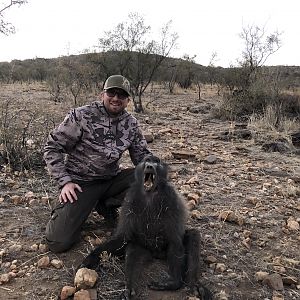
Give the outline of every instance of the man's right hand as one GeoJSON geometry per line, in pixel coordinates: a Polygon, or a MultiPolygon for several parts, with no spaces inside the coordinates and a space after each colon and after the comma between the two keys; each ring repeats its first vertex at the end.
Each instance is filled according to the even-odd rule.
{"type": "Polygon", "coordinates": [[[76,190],[80,192],[82,192],[82,191],[81,187],[77,184],[72,182],[67,182],[63,187],[59,196],[59,200],[61,203],[65,203],[69,202],[72,203],[78,199],[76,194],[76,190]]]}

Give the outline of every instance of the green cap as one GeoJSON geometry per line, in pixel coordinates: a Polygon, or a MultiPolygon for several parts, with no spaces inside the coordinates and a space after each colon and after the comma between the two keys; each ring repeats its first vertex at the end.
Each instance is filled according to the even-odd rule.
{"type": "Polygon", "coordinates": [[[119,88],[123,90],[129,95],[130,95],[130,84],[128,80],[124,76],[120,75],[113,75],[109,77],[108,78],[104,85],[104,90],[110,89],[113,88],[119,88]]]}

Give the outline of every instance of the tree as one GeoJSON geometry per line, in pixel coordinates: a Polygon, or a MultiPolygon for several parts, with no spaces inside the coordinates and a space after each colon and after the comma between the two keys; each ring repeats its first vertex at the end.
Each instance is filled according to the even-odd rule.
{"type": "Polygon", "coordinates": [[[257,26],[249,25],[242,28],[242,32],[240,33],[240,37],[244,42],[245,48],[242,52],[242,58],[239,62],[240,66],[243,67],[245,80],[243,88],[248,89],[253,81],[255,81],[258,70],[259,71],[260,67],[264,66],[266,62],[269,57],[280,49],[281,45],[280,34],[276,31],[268,35],[267,35],[264,27],[262,28],[257,26]]]}
{"type": "Polygon", "coordinates": [[[15,32],[15,28],[12,23],[6,22],[4,19],[4,12],[11,7],[15,5],[19,5],[19,6],[27,2],[26,0],[12,0],[10,1],[5,1],[8,2],[1,7],[0,8],[0,33],[7,35],[11,34],[15,32]]]}
{"type": "Polygon", "coordinates": [[[281,106],[277,104],[280,99],[274,84],[274,79],[278,78],[267,69],[264,65],[270,56],[280,49],[281,45],[280,34],[276,31],[272,33],[268,34],[265,29],[260,27],[251,25],[243,28],[240,37],[244,43],[244,50],[242,51],[241,58],[238,62],[239,66],[235,68],[232,67],[226,71],[226,76],[223,77],[223,84],[229,88],[230,93],[225,95],[223,106],[223,110],[231,117],[237,117],[250,115],[254,112],[263,112],[268,105],[276,106],[277,112],[281,106]]]}
{"type": "Polygon", "coordinates": [[[102,66],[104,70],[109,70],[111,74],[116,72],[125,76],[131,81],[132,87],[132,93],[135,109],[138,113],[143,111],[142,96],[159,68],[164,60],[169,56],[170,52],[175,45],[178,35],[170,31],[171,21],[162,27],[158,41],[149,38],[151,27],[145,24],[144,18],[137,13],[130,13],[127,21],[118,24],[113,30],[105,32],[104,37],[99,39],[99,47],[102,51],[111,53],[113,59],[108,60],[106,55],[106,61],[102,60],[102,66]]]}
{"type": "Polygon", "coordinates": [[[189,54],[184,54],[181,60],[180,61],[178,69],[177,79],[176,79],[180,87],[184,89],[187,89],[191,87],[193,80],[195,76],[195,61],[196,55],[192,56],[187,55],[189,54]]]}

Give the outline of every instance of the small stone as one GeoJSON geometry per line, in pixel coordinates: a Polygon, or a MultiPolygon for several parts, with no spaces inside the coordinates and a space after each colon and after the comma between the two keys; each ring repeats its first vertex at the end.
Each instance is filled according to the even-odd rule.
{"type": "Polygon", "coordinates": [[[23,248],[22,245],[16,244],[11,245],[8,249],[10,253],[11,251],[12,253],[16,252],[20,252],[22,249],[23,248]]]}
{"type": "Polygon", "coordinates": [[[284,296],[280,293],[278,291],[274,291],[272,296],[272,300],[284,300],[284,296]]]}
{"type": "Polygon", "coordinates": [[[267,275],[263,281],[266,284],[271,288],[274,290],[283,290],[284,288],[282,278],[279,274],[273,273],[275,274],[267,275]]]}
{"type": "Polygon", "coordinates": [[[192,210],[195,209],[196,205],[196,202],[193,200],[191,200],[187,202],[187,206],[188,210],[192,210]]]}
{"type": "Polygon", "coordinates": [[[0,281],[1,285],[3,283],[8,283],[10,280],[11,276],[7,273],[0,275],[0,281]]]}
{"type": "Polygon", "coordinates": [[[63,262],[61,260],[57,259],[53,259],[52,261],[51,259],[51,265],[57,269],[59,269],[63,267],[63,262]]]}
{"type": "Polygon", "coordinates": [[[242,245],[243,245],[248,249],[250,249],[251,245],[251,239],[249,238],[244,239],[242,241],[242,245]]]}
{"type": "Polygon", "coordinates": [[[77,300],[91,300],[91,298],[89,292],[87,290],[83,290],[83,289],[79,291],[74,294],[74,298],[72,299],[77,300]]]}
{"type": "Polygon", "coordinates": [[[45,257],[40,258],[37,263],[37,266],[40,268],[47,268],[49,266],[50,262],[50,258],[47,256],[43,256],[45,257]]]}
{"type": "Polygon", "coordinates": [[[21,196],[17,195],[14,195],[10,197],[10,198],[13,203],[13,204],[17,205],[23,202],[23,200],[21,196]]]}
{"type": "Polygon", "coordinates": [[[39,244],[39,252],[42,253],[46,253],[49,249],[48,250],[48,245],[44,244],[39,244]]]}
{"type": "Polygon", "coordinates": [[[200,201],[200,196],[198,194],[194,193],[189,193],[187,196],[188,200],[191,200],[196,201],[194,202],[198,204],[200,201]]]}
{"type": "Polygon", "coordinates": [[[266,277],[267,276],[270,274],[268,272],[260,271],[259,271],[255,273],[255,277],[256,281],[263,281],[266,277]]]}
{"type": "Polygon", "coordinates": [[[30,246],[30,249],[33,251],[38,251],[39,247],[39,245],[37,244],[32,244],[34,245],[30,246]]]}
{"type": "Polygon", "coordinates": [[[206,262],[210,264],[215,263],[216,263],[217,259],[217,258],[211,255],[210,255],[206,257],[205,260],[206,262]]]}
{"type": "Polygon", "coordinates": [[[298,281],[297,277],[291,276],[286,276],[282,278],[283,283],[286,285],[297,285],[298,281]]]}
{"type": "Polygon", "coordinates": [[[294,231],[298,231],[300,228],[300,226],[298,222],[292,217],[290,217],[287,221],[287,226],[289,230],[294,231]]]}
{"type": "Polygon", "coordinates": [[[215,267],[215,271],[222,273],[226,271],[226,265],[222,263],[217,263],[215,267]]]}
{"type": "Polygon", "coordinates": [[[74,295],[75,291],[76,291],[75,287],[69,286],[64,286],[62,289],[60,296],[60,298],[61,300],[65,300],[69,297],[73,295],[74,295]]]}
{"type": "Polygon", "coordinates": [[[31,191],[30,191],[26,193],[24,197],[25,197],[26,200],[32,199],[34,197],[34,193],[31,191]]]}
{"type": "Polygon", "coordinates": [[[210,164],[215,164],[217,162],[218,158],[214,155],[210,155],[208,156],[204,159],[204,161],[205,163],[210,164]]]}
{"type": "Polygon", "coordinates": [[[196,210],[192,210],[190,214],[193,219],[200,219],[201,218],[201,214],[200,211],[196,210]]]}
{"type": "Polygon", "coordinates": [[[79,289],[92,288],[95,284],[98,278],[98,275],[96,271],[95,270],[91,270],[87,268],[82,268],[78,270],[75,276],[74,283],[75,286],[79,289]]]}
{"type": "Polygon", "coordinates": [[[242,225],[244,224],[244,219],[232,211],[223,211],[219,214],[218,218],[222,221],[225,221],[235,223],[241,226],[242,225]]]}

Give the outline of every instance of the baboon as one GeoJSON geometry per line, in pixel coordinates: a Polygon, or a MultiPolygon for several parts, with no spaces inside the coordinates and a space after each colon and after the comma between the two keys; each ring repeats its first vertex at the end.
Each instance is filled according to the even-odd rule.
{"type": "Polygon", "coordinates": [[[207,300],[211,299],[211,293],[198,282],[199,250],[200,237],[197,229],[186,229],[187,210],[184,202],[167,179],[167,165],[154,156],[147,156],[135,169],[135,181],[129,189],[121,208],[117,229],[110,239],[97,247],[86,257],[80,266],[95,269],[99,263],[99,255],[104,251],[119,256],[125,255],[126,292],[122,294],[121,299],[134,299],[136,294],[137,279],[141,273],[140,259],[149,256],[156,258],[166,258],[170,276],[160,282],[150,282],[149,288],[156,290],[175,290],[180,288],[183,284],[187,284],[203,299],[207,300]]]}

